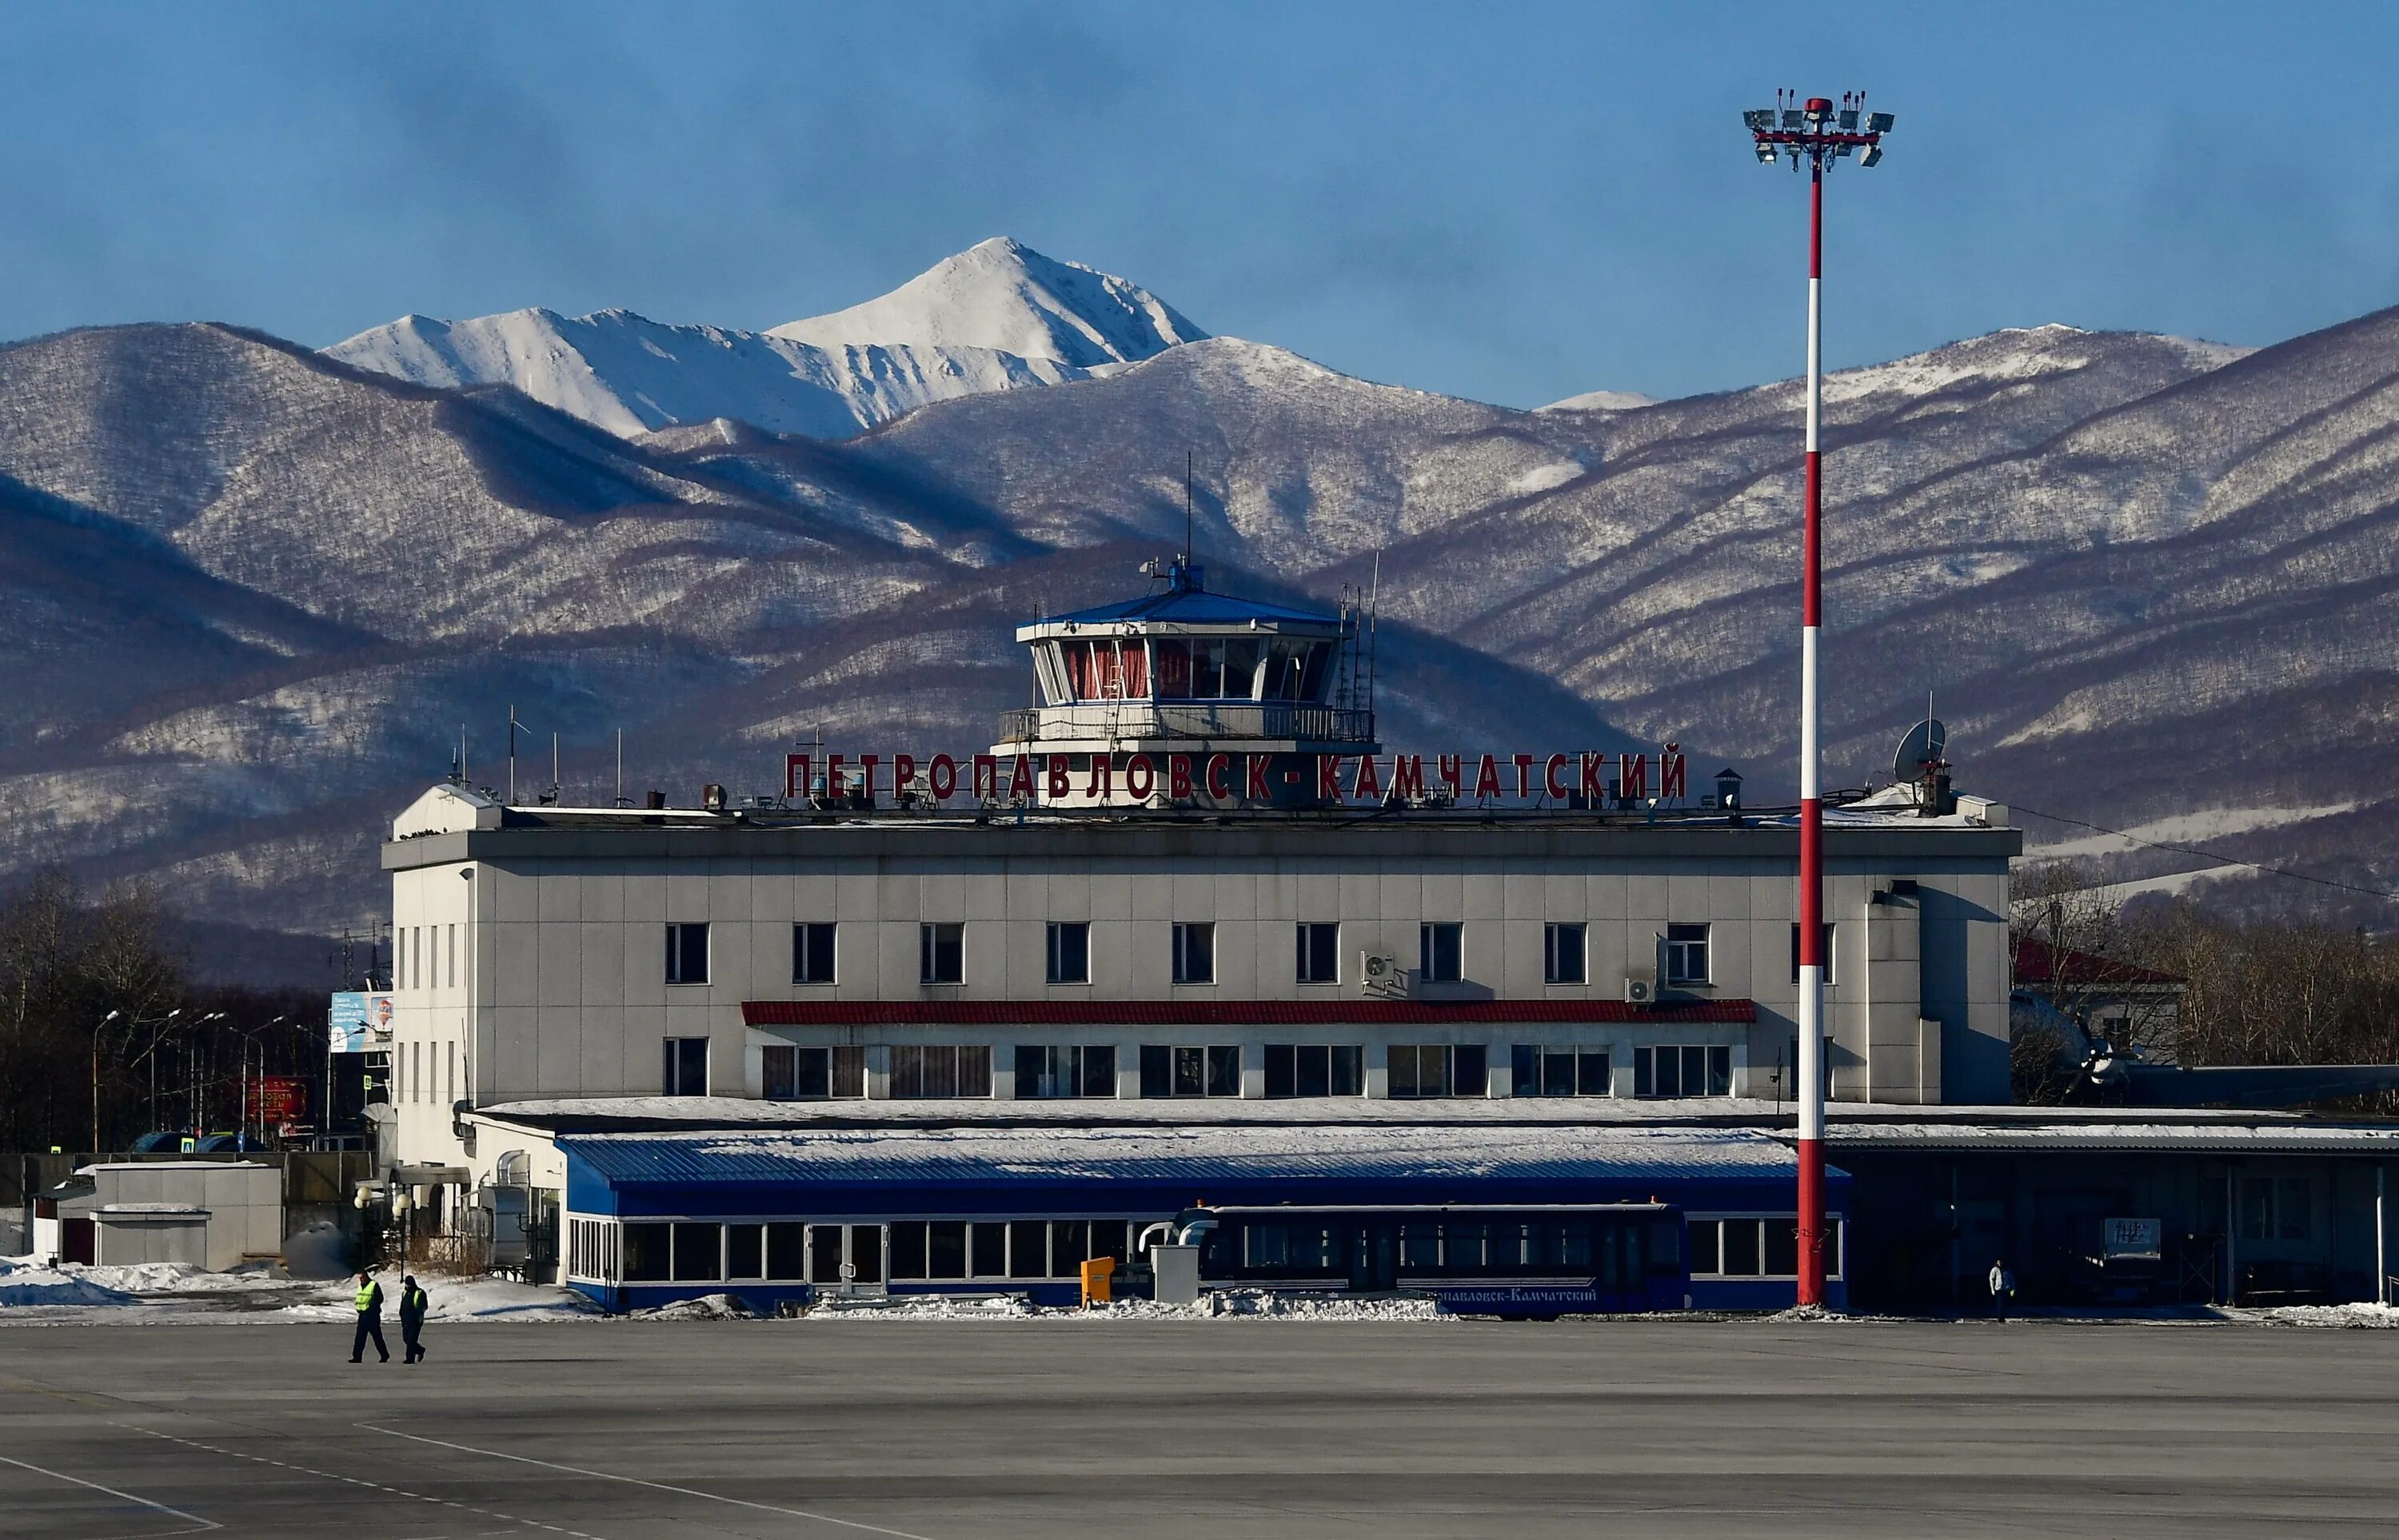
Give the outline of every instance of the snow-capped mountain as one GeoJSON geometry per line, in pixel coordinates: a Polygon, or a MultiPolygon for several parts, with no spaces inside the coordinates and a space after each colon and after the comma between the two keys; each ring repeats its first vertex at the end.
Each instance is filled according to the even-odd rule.
{"type": "Polygon", "coordinates": [[[1126,280],[1046,257],[1010,239],[996,237],[946,260],[898,290],[852,308],[754,332],[712,326],[666,324],[620,309],[570,318],[540,307],[453,322],[411,315],[324,350],[342,362],[427,386],[509,385],[547,405],[620,436],[727,418],[782,433],[839,439],[940,399],[1090,377],[1206,334],[1165,304],[1126,280]]]}
{"type": "MultiPolygon", "coordinates": [[[[0,348],[0,873],[56,859],[95,879],[145,873],[187,908],[271,929],[323,932],[377,911],[376,826],[449,761],[465,723],[471,775],[490,784],[506,711],[561,739],[569,796],[612,796],[615,731],[625,728],[630,788],[765,790],[794,737],[988,742],[991,712],[1023,702],[1028,675],[1009,631],[1023,615],[1124,594],[1139,560],[1182,539],[1184,453],[1196,453],[1198,544],[1223,587],[1295,599],[1380,582],[1386,742],[1422,748],[1676,740],[1787,792],[1796,668],[1799,383],[1643,405],[1603,396],[1524,412],[1353,379],[1269,344],[1204,336],[1129,285],[1060,280],[1016,248],[956,259],[946,278],[866,322],[857,348],[980,348],[1081,381],[1070,388],[966,390],[856,437],[773,433],[721,409],[707,362],[753,347],[786,377],[820,341],[617,322],[503,346],[465,388],[379,371],[224,326],[143,326],[75,332],[0,348]],[[530,360],[572,344],[642,432],[580,409],[508,387],[530,360]],[[1015,331],[967,331],[967,312],[1012,315],[1015,331]]],[[[2399,877],[2399,310],[2249,353],[2172,338],[2047,327],[1996,332],[1827,381],[1826,739],[1836,786],[1884,772],[1891,742],[1936,689],[1964,783],[2019,805],[2222,851],[2388,890],[2399,877]]],[[[2243,870],[2029,820],[2035,842],[2102,856],[2125,882],[2264,904],[2276,892],[2243,870]]]]}
{"type": "Polygon", "coordinates": [[[1010,238],[996,237],[951,257],[898,289],[855,307],[772,328],[768,335],[834,350],[861,345],[985,350],[1085,370],[1137,361],[1208,335],[1158,298],[1125,279],[1046,257],[1010,238]]]}

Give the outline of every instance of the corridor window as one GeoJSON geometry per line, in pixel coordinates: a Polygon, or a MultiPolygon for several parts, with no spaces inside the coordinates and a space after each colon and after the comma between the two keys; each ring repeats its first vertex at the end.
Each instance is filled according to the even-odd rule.
{"type": "Polygon", "coordinates": [[[1710,981],[1709,925],[1702,924],[1670,924],[1667,927],[1664,944],[1665,981],[1670,984],[1687,985],[1704,984],[1710,981]]]}
{"type": "Polygon", "coordinates": [[[991,1094],[991,1055],[987,1045],[901,1045],[891,1047],[888,1094],[894,1099],[988,1098],[991,1094]]]}
{"type": "Polygon", "coordinates": [[[1437,1045],[1390,1045],[1388,1049],[1388,1095],[1395,1098],[1486,1097],[1486,1047],[1478,1044],[1437,1045]]]}
{"type": "Polygon", "coordinates": [[[2243,1177],[2238,1183],[2240,1240],[2307,1240],[2311,1235],[2311,1186],[2307,1177],[2243,1177]]]}
{"type": "Polygon", "coordinates": [[[671,923],[666,925],[666,983],[672,985],[705,985],[709,980],[709,925],[705,923],[671,923]]]}
{"type": "Polygon", "coordinates": [[[1680,1098],[1731,1095],[1731,1051],[1729,1046],[1660,1045],[1638,1047],[1635,1050],[1635,1096],[1647,1098],[1680,1098]]]}
{"type": "Polygon", "coordinates": [[[1215,980],[1213,924],[1202,923],[1175,923],[1172,926],[1172,981],[1176,984],[1213,984],[1215,980]]]}
{"type": "Polygon", "coordinates": [[[1338,923],[1302,923],[1296,925],[1296,981],[1303,984],[1334,984],[1339,981],[1338,949],[1338,923]]]}
{"type": "Polygon", "coordinates": [[[1358,1045],[1267,1045],[1264,1051],[1267,1097],[1276,1099],[1331,1097],[1354,1097],[1362,1094],[1362,1047],[1358,1045]]]}
{"type": "Polygon", "coordinates": [[[1458,981],[1462,979],[1462,925],[1455,922],[1430,922],[1420,925],[1419,977],[1421,981],[1431,983],[1458,981]]]}
{"type": "Polygon", "coordinates": [[[1143,1045],[1140,1051],[1141,1095],[1145,1098],[1238,1098],[1240,1094],[1240,1050],[1239,1046],[1143,1045]]]}
{"type": "Polygon", "coordinates": [[[1115,1049],[1111,1045],[1044,1046],[1020,1045],[1015,1048],[1014,1072],[1015,1095],[1022,1100],[1092,1098],[1112,1098],[1117,1096],[1115,1049]]]}
{"type": "MultiPolygon", "coordinates": [[[[1734,1278],[1789,1278],[1796,1276],[1798,1251],[1796,1222],[1790,1215],[1693,1218],[1687,1223],[1689,1271],[1695,1277],[1734,1278]]],[[[1823,1256],[1826,1278],[1839,1280],[1844,1274],[1845,1221],[1832,1217],[1823,1256]]]]}
{"type": "Polygon", "coordinates": [[[1604,1097],[1611,1094],[1610,1056],[1606,1050],[1546,1045],[1516,1045],[1511,1052],[1514,1096],[1521,1097],[1604,1097]]]}
{"type": "Polygon", "coordinates": [[[796,984],[830,984],[835,981],[834,925],[830,923],[805,923],[793,925],[793,981],[796,984]]]}
{"type": "Polygon", "coordinates": [[[762,1050],[763,1095],[766,1100],[795,1101],[863,1098],[864,1094],[864,1048],[858,1047],[809,1047],[772,1045],[762,1050]]]}
{"type": "Polygon", "coordinates": [[[1587,925],[1581,923],[1552,923],[1545,925],[1545,982],[1551,984],[1581,984],[1587,981],[1586,952],[1587,925]]]}
{"type": "Polygon", "coordinates": [[[952,985],[963,982],[963,925],[956,922],[920,925],[920,982],[928,985],[952,985]]]}
{"type": "Polygon", "coordinates": [[[1046,979],[1049,984],[1084,984],[1090,981],[1090,925],[1085,921],[1048,924],[1046,979]]]}

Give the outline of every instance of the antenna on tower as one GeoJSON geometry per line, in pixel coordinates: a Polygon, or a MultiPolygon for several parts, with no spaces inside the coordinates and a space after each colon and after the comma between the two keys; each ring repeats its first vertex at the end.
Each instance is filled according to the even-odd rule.
{"type": "Polygon", "coordinates": [[[624,731],[620,726],[617,732],[617,770],[615,805],[621,808],[628,804],[624,792],[624,731]]]}
{"type": "Polygon", "coordinates": [[[1185,482],[1186,502],[1186,537],[1184,550],[1184,564],[1187,569],[1192,561],[1193,548],[1193,500],[1192,490],[1194,459],[1192,451],[1186,447],[1186,464],[1185,482]]]}

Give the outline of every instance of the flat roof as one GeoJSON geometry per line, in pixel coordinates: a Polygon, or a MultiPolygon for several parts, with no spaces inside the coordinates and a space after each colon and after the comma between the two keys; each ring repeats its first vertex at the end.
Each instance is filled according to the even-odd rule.
{"type": "Polygon", "coordinates": [[[1534,1181],[1659,1182],[1735,1178],[1748,1181],[1796,1180],[1794,1153],[1782,1141],[1754,1129],[1482,1127],[1219,1127],[1181,1128],[874,1129],[841,1128],[775,1132],[583,1134],[560,1139],[562,1150],[612,1184],[737,1185],[909,1183],[977,1186],[1088,1182],[1199,1184],[1303,1179],[1375,1182],[1534,1181]]]}

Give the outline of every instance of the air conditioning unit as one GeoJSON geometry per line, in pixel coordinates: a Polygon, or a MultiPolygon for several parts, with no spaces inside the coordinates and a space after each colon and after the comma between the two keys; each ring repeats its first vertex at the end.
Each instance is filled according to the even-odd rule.
{"type": "Polygon", "coordinates": [[[1361,981],[1362,993],[1369,995],[1398,999],[1408,998],[1409,991],[1407,973],[1396,954],[1369,952],[1362,954],[1361,981]]]}
{"type": "Polygon", "coordinates": [[[1655,1003],[1657,987],[1654,974],[1647,973],[1627,973],[1624,981],[1624,999],[1628,1004],[1647,1006],[1655,1003]]]}

